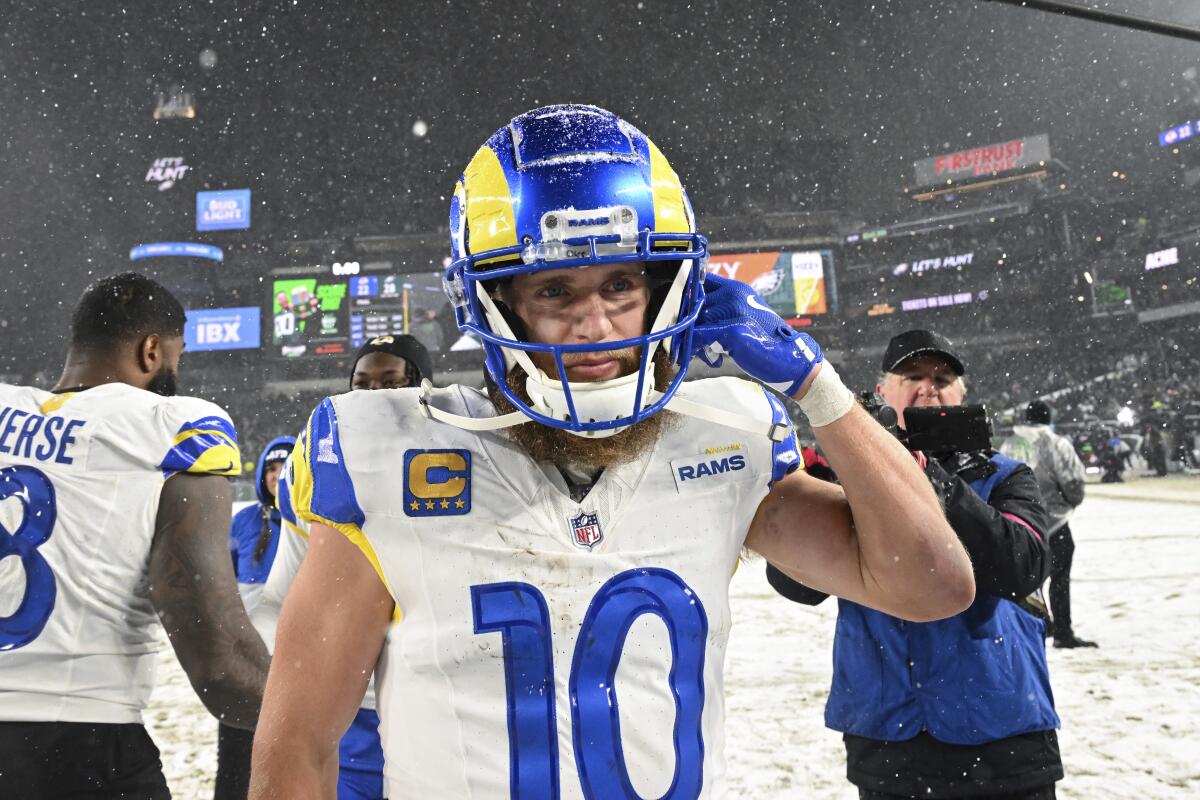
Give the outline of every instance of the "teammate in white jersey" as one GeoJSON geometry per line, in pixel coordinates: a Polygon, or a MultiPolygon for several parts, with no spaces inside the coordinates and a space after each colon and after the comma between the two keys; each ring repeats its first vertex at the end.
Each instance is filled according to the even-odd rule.
{"type": "MultiPolygon", "coordinates": [[[[377,714],[374,687],[371,683],[361,701],[360,708],[339,743],[337,800],[378,800],[384,797],[384,756],[378,733],[379,719],[377,714]]],[[[425,379],[434,380],[432,360],[424,346],[413,336],[400,334],[377,336],[363,344],[355,356],[349,380],[351,390],[376,390],[418,385],[425,379]]],[[[284,521],[284,529],[264,588],[250,618],[269,649],[273,648],[279,616],[282,604],[307,551],[305,532],[297,526],[293,513],[289,513],[284,521]]]]}
{"type": "Polygon", "coordinates": [[[705,247],[678,179],[656,147],[635,127],[594,106],[554,106],[523,114],[497,132],[475,155],[455,188],[451,208],[452,263],[445,280],[462,329],[484,341],[489,381],[487,394],[460,386],[353,393],[324,400],[302,432],[280,487],[281,512],[309,530],[309,550],[284,605],[254,753],[251,794],[254,799],[333,797],[338,737],[352,719],[368,677],[375,668],[389,799],[713,798],[725,796],[722,671],[729,626],[728,585],[743,547],[750,547],[789,573],[826,590],[909,619],[928,620],[960,612],[974,599],[970,565],[913,458],[857,406],[811,338],[793,333],[747,286],[704,274],[705,247]],[[749,374],[798,399],[844,485],[835,486],[806,477],[782,404],[762,387],[734,377],[680,384],[696,351],[716,359],[727,353],[749,374]]]}
{"type": "Polygon", "coordinates": [[[174,396],[185,311],[166,289],[142,275],[127,273],[100,280],[84,293],[74,313],[70,348],[62,375],[54,391],[0,384],[0,703],[0,798],[96,797],[168,798],[157,750],[142,725],[142,714],[153,686],[158,647],[158,615],[195,690],[211,712],[231,724],[253,729],[269,658],[241,606],[228,549],[231,502],[227,478],[241,472],[235,428],[222,408],[201,399],[174,396]]]}

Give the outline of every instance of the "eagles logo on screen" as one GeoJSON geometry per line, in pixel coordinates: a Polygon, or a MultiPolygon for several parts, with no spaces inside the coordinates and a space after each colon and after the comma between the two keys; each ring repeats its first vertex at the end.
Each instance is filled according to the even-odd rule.
{"type": "Polygon", "coordinates": [[[765,298],[769,295],[779,290],[784,285],[784,270],[777,264],[771,270],[755,278],[751,283],[751,288],[759,295],[765,298]]]}
{"type": "Polygon", "coordinates": [[[471,452],[465,449],[419,450],[405,451],[403,465],[404,512],[410,517],[421,517],[463,515],[471,511],[471,452]]]}

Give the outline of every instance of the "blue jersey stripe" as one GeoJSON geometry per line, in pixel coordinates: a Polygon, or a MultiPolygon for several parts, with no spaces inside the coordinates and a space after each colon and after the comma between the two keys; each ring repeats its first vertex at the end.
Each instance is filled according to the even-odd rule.
{"type": "Polygon", "coordinates": [[[360,528],[365,521],[365,515],[357,502],[352,481],[346,468],[338,430],[337,415],[331,399],[326,398],[313,413],[308,432],[308,466],[312,476],[312,493],[308,511],[317,517],[342,525],[350,525],[360,528]]]}

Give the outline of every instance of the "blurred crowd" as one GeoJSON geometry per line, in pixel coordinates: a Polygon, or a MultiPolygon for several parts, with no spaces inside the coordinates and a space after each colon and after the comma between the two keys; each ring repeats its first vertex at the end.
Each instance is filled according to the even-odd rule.
{"type": "MultiPolygon", "coordinates": [[[[1042,398],[1054,408],[1056,430],[1070,439],[1093,474],[1118,479],[1125,471],[1156,475],[1200,469],[1200,325],[1184,318],[1171,324],[1121,326],[1120,330],[1086,330],[1054,336],[956,338],[954,330],[941,330],[959,343],[967,369],[968,403],[986,405],[1000,441],[1031,399],[1042,398]]],[[[878,379],[878,360],[870,348],[850,345],[844,346],[837,366],[850,387],[863,391],[873,389],[878,379]]]]}
{"type": "MultiPolygon", "coordinates": [[[[1054,336],[956,337],[952,329],[943,332],[959,341],[967,366],[968,403],[986,404],[1000,441],[1030,399],[1043,398],[1054,408],[1056,429],[1072,441],[1092,474],[1118,480],[1124,473],[1161,475],[1200,468],[1200,323],[1186,318],[1163,324],[1122,326],[1119,330],[1086,330],[1054,336]]],[[[267,384],[273,378],[269,370],[241,370],[234,380],[221,368],[210,367],[183,375],[182,391],[215,401],[228,410],[239,432],[243,453],[256,453],[275,436],[298,434],[312,409],[326,396],[348,390],[348,383],[329,381],[320,387],[288,392],[267,384]]],[[[856,342],[843,340],[834,357],[847,385],[862,392],[874,388],[878,375],[877,343],[856,342]]],[[[51,386],[57,375],[8,376],[38,386],[51,386]]],[[[438,375],[439,385],[464,380],[452,372],[438,375]]]]}

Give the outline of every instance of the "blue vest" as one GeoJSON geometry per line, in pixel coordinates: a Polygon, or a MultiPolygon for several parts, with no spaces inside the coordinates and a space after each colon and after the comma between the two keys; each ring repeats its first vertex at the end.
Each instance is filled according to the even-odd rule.
{"type": "MultiPolygon", "coordinates": [[[[977,745],[1035,731],[1060,727],[1054,707],[1045,652],[1043,621],[1011,601],[988,594],[978,594],[971,607],[954,617],[929,623],[907,622],[846,600],[840,600],[833,654],[834,676],[824,718],[829,728],[858,736],[885,741],[906,741],[924,730],[943,743],[977,745]]],[[[1020,462],[997,454],[991,459],[999,470],[989,477],[972,482],[969,487],[986,501],[995,487],[1020,466],[1020,462]]]]}

